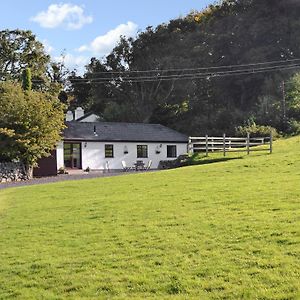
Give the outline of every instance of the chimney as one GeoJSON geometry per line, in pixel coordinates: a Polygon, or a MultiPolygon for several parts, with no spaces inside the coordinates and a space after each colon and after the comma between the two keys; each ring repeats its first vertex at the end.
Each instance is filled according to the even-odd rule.
{"type": "Polygon", "coordinates": [[[67,122],[73,121],[74,117],[73,116],[73,112],[69,110],[70,111],[67,111],[65,118],[67,122]]]}
{"type": "Polygon", "coordinates": [[[79,107],[78,106],[75,110],[75,120],[76,120],[82,117],[83,115],[84,117],[84,112],[83,108],[79,107]]]}

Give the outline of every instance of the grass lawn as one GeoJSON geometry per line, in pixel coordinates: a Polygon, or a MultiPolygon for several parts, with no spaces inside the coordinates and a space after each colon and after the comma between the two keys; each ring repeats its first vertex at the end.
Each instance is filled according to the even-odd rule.
{"type": "Polygon", "coordinates": [[[0,299],[143,299],[147,298],[168,299],[300,299],[300,136],[290,139],[277,141],[274,145],[274,154],[252,154],[238,159],[153,173],[59,183],[16,188],[0,191],[0,299]]]}

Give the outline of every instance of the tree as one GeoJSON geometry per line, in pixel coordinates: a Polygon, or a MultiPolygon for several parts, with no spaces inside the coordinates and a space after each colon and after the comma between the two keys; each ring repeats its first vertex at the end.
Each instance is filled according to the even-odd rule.
{"type": "Polygon", "coordinates": [[[297,73],[292,77],[290,81],[286,83],[287,88],[286,89],[287,93],[286,97],[287,107],[286,106],[288,116],[298,121],[300,121],[300,73],[297,73]]]}
{"type": "Polygon", "coordinates": [[[31,71],[30,68],[25,68],[27,69],[23,70],[22,77],[22,86],[23,90],[30,91],[32,87],[31,75],[31,71]]]}
{"type": "Polygon", "coordinates": [[[0,101],[1,105],[0,116],[0,158],[7,160],[17,160],[23,163],[26,167],[30,178],[32,169],[36,164],[38,159],[50,155],[50,153],[55,147],[57,142],[61,139],[60,135],[64,126],[64,105],[54,96],[48,93],[33,91],[23,91],[21,85],[17,83],[5,82],[0,84],[0,101]]]}
{"type": "Polygon", "coordinates": [[[33,77],[42,78],[46,73],[48,65],[50,62],[50,57],[45,51],[43,44],[36,39],[35,35],[33,35],[31,31],[17,30],[7,30],[9,29],[0,31],[0,71],[1,75],[8,79],[12,78],[16,79],[20,78],[22,71],[26,68],[30,68],[32,72],[33,77]]]}
{"type": "Polygon", "coordinates": [[[19,30],[9,30],[8,29],[0,31],[0,79],[5,80],[15,80],[23,82],[23,71],[28,69],[30,69],[32,80],[32,90],[46,91],[55,95],[61,92],[60,99],[66,103],[68,99],[66,94],[62,92],[68,72],[63,62],[52,62],[50,56],[46,52],[42,43],[38,41],[35,35],[31,31],[19,30]]]}

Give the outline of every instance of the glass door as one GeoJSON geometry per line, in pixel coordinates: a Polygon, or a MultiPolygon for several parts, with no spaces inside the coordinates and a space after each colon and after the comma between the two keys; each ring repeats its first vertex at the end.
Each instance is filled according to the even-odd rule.
{"type": "Polygon", "coordinates": [[[81,167],[81,144],[79,143],[64,143],[64,164],[66,168],[71,168],[80,169],[81,167]]]}

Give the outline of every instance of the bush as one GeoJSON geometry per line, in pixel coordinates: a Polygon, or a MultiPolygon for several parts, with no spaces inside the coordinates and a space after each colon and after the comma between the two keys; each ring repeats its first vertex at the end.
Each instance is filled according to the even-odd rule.
{"type": "Polygon", "coordinates": [[[287,133],[291,135],[299,135],[300,133],[300,122],[294,119],[292,119],[288,121],[287,133]]]}
{"type": "Polygon", "coordinates": [[[253,137],[265,137],[270,135],[271,133],[274,139],[275,139],[279,137],[279,135],[276,129],[270,126],[258,125],[257,124],[253,122],[252,124],[249,124],[245,126],[240,126],[236,128],[236,135],[245,137],[247,134],[248,133],[253,137]]]}
{"type": "Polygon", "coordinates": [[[65,168],[66,167],[60,167],[58,170],[58,174],[68,174],[68,173],[65,168]]]}

